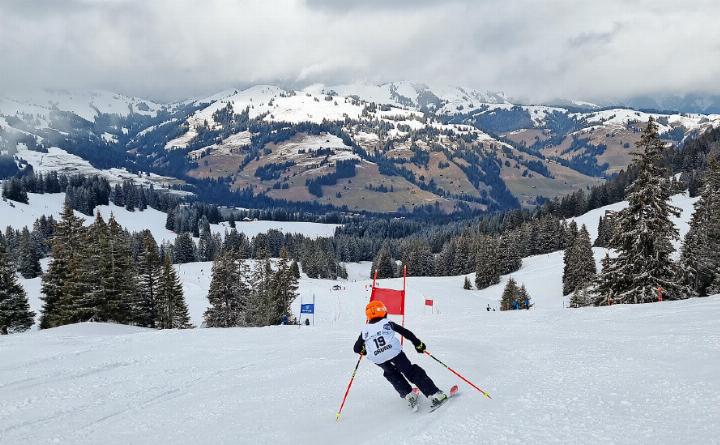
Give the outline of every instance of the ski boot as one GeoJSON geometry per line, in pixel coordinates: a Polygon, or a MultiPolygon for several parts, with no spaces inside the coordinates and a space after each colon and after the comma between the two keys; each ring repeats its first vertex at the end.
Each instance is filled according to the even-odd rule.
{"type": "Polygon", "coordinates": [[[438,408],[448,400],[448,396],[443,392],[439,391],[431,396],[430,397],[431,405],[430,410],[433,411],[438,408]]]}
{"type": "Polygon", "coordinates": [[[413,412],[417,411],[418,409],[418,393],[414,390],[413,390],[405,396],[405,399],[408,403],[408,405],[413,412]]]}

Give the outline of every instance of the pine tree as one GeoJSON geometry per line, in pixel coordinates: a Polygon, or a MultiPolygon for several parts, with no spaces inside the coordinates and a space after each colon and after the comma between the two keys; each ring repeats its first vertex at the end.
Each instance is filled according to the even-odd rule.
{"type": "Polygon", "coordinates": [[[251,276],[251,296],[246,313],[246,318],[249,326],[266,326],[270,324],[272,318],[273,308],[273,304],[271,300],[271,283],[273,272],[269,258],[262,261],[258,261],[251,276]]]}
{"type": "Polygon", "coordinates": [[[589,287],[577,287],[574,291],[571,298],[570,303],[570,307],[575,308],[587,306],[592,304],[592,295],[589,287]]]}
{"type": "Polygon", "coordinates": [[[593,246],[598,247],[610,248],[612,246],[610,244],[614,234],[614,225],[613,212],[608,211],[603,218],[602,215],[599,219],[598,228],[598,234],[593,246]]]}
{"type": "Polygon", "coordinates": [[[500,282],[500,268],[498,263],[497,248],[497,243],[494,238],[486,237],[480,242],[476,257],[476,273],[475,284],[478,289],[483,289],[500,282]]]}
{"type": "Polygon", "coordinates": [[[641,303],[655,300],[658,287],[663,286],[669,293],[668,298],[682,298],[674,282],[675,270],[669,256],[673,250],[671,240],[677,238],[677,230],[670,220],[670,216],[679,216],[679,210],[669,204],[669,189],[663,179],[663,170],[659,165],[664,147],[657,134],[657,126],[651,118],[636,147],[642,151],[634,153],[639,171],[637,178],[629,188],[628,200],[629,206],[617,214],[617,230],[611,242],[619,251],[619,257],[611,261],[610,271],[614,273],[615,283],[613,287],[614,301],[618,303],[641,303]]]}
{"type": "Polygon", "coordinates": [[[601,261],[602,268],[600,273],[596,275],[594,280],[590,289],[590,297],[592,302],[596,305],[611,305],[614,301],[614,277],[616,272],[614,270],[615,264],[610,257],[608,253],[606,255],[601,261]]]}
{"type": "Polygon", "coordinates": [[[518,288],[516,280],[514,278],[510,277],[504,289],[501,300],[500,305],[500,310],[503,311],[515,309],[518,302],[519,295],[520,289],[518,288]]]}
{"type": "Polygon", "coordinates": [[[269,324],[279,324],[284,320],[288,320],[291,315],[290,307],[292,303],[296,298],[298,294],[298,281],[290,270],[290,265],[288,262],[286,249],[282,248],[280,254],[280,258],[278,262],[278,270],[273,274],[271,285],[272,316],[269,324]]]}
{"type": "Polygon", "coordinates": [[[472,285],[468,277],[466,276],[465,275],[464,280],[463,289],[467,290],[471,290],[472,289],[472,285]]]}
{"type": "Polygon", "coordinates": [[[196,259],[196,249],[195,244],[189,232],[184,232],[176,237],[173,250],[173,258],[176,263],[180,264],[194,262],[196,259]]]}
{"type": "Polygon", "coordinates": [[[159,304],[158,308],[159,314],[157,327],[161,329],[184,329],[192,327],[186,303],[184,298],[182,286],[168,257],[166,257],[164,263],[160,279],[159,292],[158,296],[159,304]]]}
{"type": "Polygon", "coordinates": [[[82,260],[85,244],[84,230],[81,219],[75,216],[71,207],[66,204],[56,228],[56,232],[52,244],[52,260],[49,264],[47,273],[43,274],[42,281],[43,305],[40,325],[42,329],[58,326],[77,321],[74,312],[74,302],[85,293],[79,280],[82,260]]]}
{"type": "Polygon", "coordinates": [[[563,275],[563,294],[567,295],[571,293],[576,289],[580,287],[586,287],[593,279],[597,271],[590,241],[590,236],[584,224],[581,229],[573,239],[573,243],[565,252],[565,267],[563,275]]]}
{"type": "Polygon", "coordinates": [[[297,261],[292,261],[290,268],[290,271],[297,281],[298,280],[299,280],[301,276],[300,273],[300,269],[297,261]]]}
{"type": "Polygon", "coordinates": [[[162,270],[162,265],[157,244],[150,231],[145,229],[142,234],[142,250],[138,258],[138,265],[137,269],[138,275],[138,297],[136,305],[133,309],[135,323],[141,326],[152,327],[156,327],[159,316],[159,302],[160,282],[162,270]]]}
{"type": "Polygon", "coordinates": [[[24,227],[20,235],[19,248],[19,259],[18,272],[26,279],[36,278],[42,274],[42,270],[39,261],[41,257],[40,248],[32,237],[27,227],[24,227]]]}
{"type": "Polygon", "coordinates": [[[107,258],[110,264],[107,268],[103,282],[105,298],[101,319],[115,321],[121,323],[128,323],[136,317],[131,310],[137,306],[138,300],[136,274],[129,245],[129,234],[118,224],[113,215],[111,215],[107,225],[108,229],[109,250],[107,258]]]}
{"type": "Polygon", "coordinates": [[[247,325],[246,313],[250,299],[250,290],[247,284],[249,278],[249,270],[242,259],[238,258],[237,252],[230,250],[220,255],[214,260],[212,270],[212,277],[208,294],[209,307],[205,310],[204,319],[207,327],[234,327],[247,325]]]}
{"type": "Polygon", "coordinates": [[[690,228],[684,240],[681,257],[682,277],[685,284],[693,290],[696,295],[704,296],[710,293],[708,288],[717,277],[720,266],[720,162],[714,159],[710,163],[703,182],[702,191],[698,200],[695,204],[695,210],[690,221],[690,228]]]}
{"type": "Polygon", "coordinates": [[[14,268],[7,258],[5,244],[0,240],[0,334],[5,335],[12,333],[27,331],[34,323],[34,319],[35,313],[31,311],[26,294],[22,286],[18,283],[14,268]]]}
{"type": "Polygon", "coordinates": [[[527,290],[524,284],[519,288],[517,301],[519,309],[529,309],[532,305],[531,299],[527,290]]]}
{"type": "MultiPolygon", "coordinates": [[[[522,258],[519,246],[516,237],[512,234],[500,236],[497,247],[497,259],[498,271],[500,275],[510,274],[520,269],[522,262],[522,258]]],[[[554,241],[553,245],[557,245],[557,241],[554,241]]]]}
{"type": "Polygon", "coordinates": [[[380,250],[377,255],[373,263],[372,271],[377,272],[377,279],[389,278],[393,278],[395,275],[395,265],[392,259],[390,254],[388,245],[386,243],[380,250]]]}
{"type": "MultiPolygon", "coordinates": [[[[664,177],[664,171],[660,166],[664,144],[659,138],[656,124],[651,117],[639,141],[636,145],[642,151],[634,153],[639,174],[628,190],[628,207],[617,214],[617,229],[611,244],[618,249],[619,256],[612,260],[607,272],[612,278],[612,297],[615,303],[643,303],[656,301],[658,288],[662,287],[665,299],[679,299],[688,297],[687,290],[677,282],[678,269],[669,256],[674,250],[671,241],[678,238],[678,232],[671,220],[670,216],[679,216],[679,210],[669,204],[670,190],[664,177]]],[[[601,300],[609,296],[602,295],[601,300]]]]}

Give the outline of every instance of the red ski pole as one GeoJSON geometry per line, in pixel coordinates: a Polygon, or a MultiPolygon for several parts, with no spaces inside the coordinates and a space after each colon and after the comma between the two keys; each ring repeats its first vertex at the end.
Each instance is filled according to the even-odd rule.
{"type": "Polygon", "coordinates": [[[454,374],[474,388],[483,394],[486,398],[492,399],[490,395],[486,392],[471,382],[456,371],[438,359],[426,350],[425,353],[426,354],[436,361],[442,365],[454,374]]]}
{"type": "Polygon", "coordinates": [[[338,412],[336,416],[336,421],[339,421],[346,399],[353,382],[360,363],[362,359],[363,355],[359,353],[359,357],[347,387],[340,407],[338,412]]]}

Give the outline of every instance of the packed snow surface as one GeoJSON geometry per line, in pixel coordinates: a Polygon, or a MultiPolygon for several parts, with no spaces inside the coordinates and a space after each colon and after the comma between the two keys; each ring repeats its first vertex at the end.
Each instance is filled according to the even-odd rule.
{"type": "MultiPolygon", "coordinates": [[[[151,444],[242,443],[358,444],[613,443],[712,444],[720,438],[720,322],[720,296],[654,304],[568,309],[561,294],[562,252],[525,258],[521,269],[511,276],[526,285],[535,305],[531,311],[486,311],[486,307],[496,308],[506,280],[481,291],[462,289],[463,277],[408,277],[406,325],[427,344],[428,350],[493,395],[489,401],[435,362],[406,346],[406,353],[444,389],[459,383],[462,394],[435,413],[428,413],[428,401],[422,397],[420,412],[411,413],[374,364],[362,359],[340,423],[334,418],[357,357],[350,349],[364,323],[364,307],[370,294],[370,263],[348,264],[348,281],[300,279],[300,296],[292,306],[297,315],[300,303],[316,302],[314,326],[157,331],[107,324],[82,324],[0,338],[0,443],[151,444]],[[425,299],[433,299],[433,307],[424,306],[425,299]]],[[[211,274],[211,262],[177,265],[194,325],[201,324],[211,274]]],[[[380,280],[382,287],[402,288],[402,279],[380,280]]],[[[37,293],[39,279],[22,281],[29,293],[37,293]]],[[[674,197],[676,205],[689,205],[689,197],[674,197]]],[[[577,218],[590,225],[600,214],[577,218]]],[[[33,310],[39,310],[39,297],[31,295],[33,310]]],[[[598,261],[606,250],[594,249],[598,261]]]]}
{"type": "Polygon", "coordinates": [[[464,294],[459,285],[444,287],[440,313],[430,313],[414,293],[410,299],[406,324],[427,344],[429,350],[494,396],[489,401],[428,358],[407,349],[410,359],[424,367],[442,389],[459,382],[462,395],[431,415],[423,398],[420,413],[410,413],[376,366],[363,359],[339,424],[334,416],[356,359],[350,348],[364,321],[362,310],[368,295],[358,291],[325,291],[319,298],[316,326],[158,331],[93,323],[0,338],[0,442],[18,444],[72,443],[77,444],[313,443],[317,444],[360,443],[436,444],[452,439],[455,444],[503,443],[716,443],[720,433],[720,378],[717,373],[720,350],[719,297],[637,306],[620,306],[605,308],[486,312],[472,292],[464,294]]]}

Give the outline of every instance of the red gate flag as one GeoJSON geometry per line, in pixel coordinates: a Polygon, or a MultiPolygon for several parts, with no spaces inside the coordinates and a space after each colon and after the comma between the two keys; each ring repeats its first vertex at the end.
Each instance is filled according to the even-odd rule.
{"type": "Polygon", "coordinates": [[[404,265],[403,270],[403,289],[399,290],[384,288],[380,288],[376,287],[377,274],[377,270],[375,270],[373,280],[370,301],[378,300],[383,302],[387,308],[388,314],[395,315],[403,315],[403,326],[404,324],[404,316],[406,288],[406,272],[407,268],[404,265]]]}
{"type": "Polygon", "coordinates": [[[401,290],[374,287],[371,294],[370,301],[379,300],[383,302],[387,308],[389,314],[396,315],[404,315],[404,296],[405,292],[401,290]]]}
{"type": "Polygon", "coordinates": [[[433,300],[431,299],[425,299],[425,305],[428,306],[433,306],[433,300]]]}

